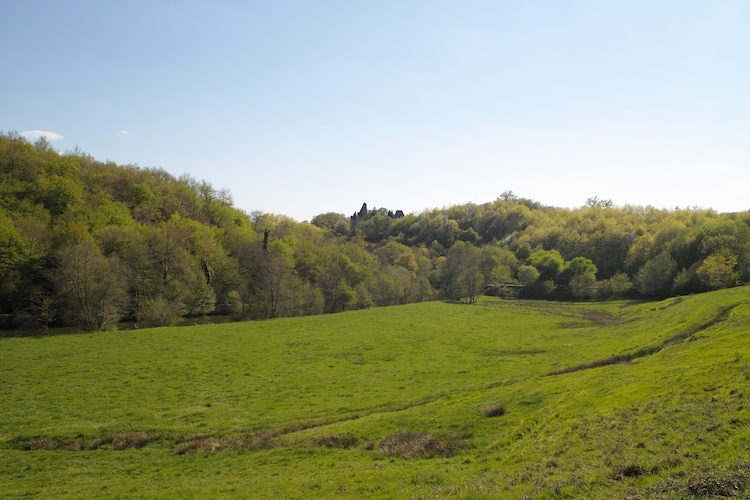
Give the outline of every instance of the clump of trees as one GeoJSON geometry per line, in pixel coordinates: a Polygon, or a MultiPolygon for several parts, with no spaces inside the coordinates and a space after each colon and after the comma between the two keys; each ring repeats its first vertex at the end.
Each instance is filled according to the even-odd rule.
{"type": "Polygon", "coordinates": [[[262,212],[245,213],[235,208],[230,193],[187,176],[177,178],[163,170],[98,161],[78,149],[59,155],[44,138],[32,144],[17,134],[0,134],[0,317],[5,327],[44,328],[55,325],[75,325],[86,330],[108,329],[125,319],[142,326],[173,325],[185,317],[220,314],[252,319],[318,314],[444,298],[472,303],[480,294],[565,300],[581,300],[631,296],[656,297],[724,288],[748,282],[750,278],[750,212],[723,214],[701,209],[658,210],[651,207],[615,207],[611,201],[591,198],[578,210],[554,208],[504,192],[495,201],[479,205],[467,204],[398,217],[385,208],[369,210],[352,231],[348,218],[338,213],[319,214],[309,223],[262,212]]]}
{"type": "Polygon", "coordinates": [[[512,192],[505,192],[493,202],[478,205],[469,203],[393,220],[381,231],[382,238],[368,240],[374,245],[386,240],[427,248],[432,253],[435,270],[431,281],[438,296],[473,302],[479,293],[562,300],[608,299],[628,296],[657,297],[714,290],[746,283],[750,280],[750,212],[719,214],[709,209],[692,208],[668,210],[633,206],[615,207],[611,201],[592,197],[579,210],[543,206],[536,202],[516,197],[512,192]]]}
{"type": "Polygon", "coordinates": [[[336,312],[348,309],[406,303],[435,297],[428,278],[432,262],[425,250],[397,244],[372,245],[360,237],[351,237],[348,220],[337,214],[322,214],[309,223],[300,223],[284,216],[255,212],[248,214],[235,208],[230,193],[188,176],[176,178],[163,170],[98,161],[79,150],[60,154],[43,138],[32,144],[17,134],[0,134],[0,317],[4,326],[22,328],[74,325],[89,331],[111,328],[124,319],[143,327],[173,325],[185,317],[219,314],[254,319],[336,312]]]}

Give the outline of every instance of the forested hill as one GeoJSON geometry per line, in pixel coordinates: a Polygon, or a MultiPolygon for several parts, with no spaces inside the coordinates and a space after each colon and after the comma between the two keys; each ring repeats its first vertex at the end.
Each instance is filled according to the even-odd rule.
{"type": "Polygon", "coordinates": [[[364,210],[352,231],[349,217],[336,213],[320,214],[308,224],[277,215],[242,212],[234,207],[230,193],[184,175],[178,179],[163,170],[98,161],[78,150],[60,155],[43,138],[33,144],[14,133],[0,135],[0,310],[4,327],[41,328],[53,325],[75,325],[88,330],[108,328],[125,319],[142,326],[174,324],[180,317],[220,313],[243,319],[315,314],[443,298],[472,301],[481,293],[567,300],[619,297],[627,295],[662,296],[729,287],[750,280],[750,212],[723,215],[705,209],[659,210],[649,207],[615,207],[609,202],[593,198],[577,210],[548,207],[505,191],[497,200],[480,205],[468,204],[398,217],[386,209],[364,210]]]}

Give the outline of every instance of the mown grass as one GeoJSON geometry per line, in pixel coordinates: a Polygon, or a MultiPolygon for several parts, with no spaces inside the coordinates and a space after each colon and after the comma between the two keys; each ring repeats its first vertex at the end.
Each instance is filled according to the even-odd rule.
{"type": "Polygon", "coordinates": [[[418,498],[445,496],[460,498],[682,498],[750,495],[750,288],[735,289],[650,303],[567,304],[486,300],[474,305],[429,303],[316,317],[262,322],[0,340],[0,496],[99,497],[418,498]]]}

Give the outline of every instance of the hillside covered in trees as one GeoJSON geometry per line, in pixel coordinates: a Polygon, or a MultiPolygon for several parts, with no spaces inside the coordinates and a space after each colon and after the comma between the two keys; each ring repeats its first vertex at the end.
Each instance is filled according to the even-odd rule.
{"type": "Polygon", "coordinates": [[[43,328],[69,324],[88,330],[107,329],[126,319],[140,326],[170,325],[187,316],[225,313],[242,320],[316,314],[437,299],[474,301],[479,294],[563,300],[586,300],[628,296],[661,297],[724,288],[750,281],[750,212],[719,214],[709,209],[660,210],[651,207],[617,206],[594,197],[578,210],[548,207],[506,191],[494,201],[479,205],[467,204],[402,216],[384,208],[363,211],[352,231],[349,217],[338,213],[319,214],[309,223],[274,214],[246,213],[234,207],[231,194],[188,176],[176,178],[164,170],[102,162],[78,150],[59,154],[43,138],[32,144],[15,133],[0,134],[0,310],[3,328],[43,328]]]}

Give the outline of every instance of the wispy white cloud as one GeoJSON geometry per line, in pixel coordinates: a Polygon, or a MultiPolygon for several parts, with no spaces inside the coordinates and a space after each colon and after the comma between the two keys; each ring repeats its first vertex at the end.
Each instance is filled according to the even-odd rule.
{"type": "Polygon", "coordinates": [[[20,132],[20,135],[26,138],[31,139],[37,139],[41,137],[46,137],[47,140],[59,140],[64,138],[61,134],[52,131],[34,130],[24,131],[20,132]]]}
{"type": "Polygon", "coordinates": [[[126,130],[122,130],[118,132],[117,131],[117,135],[133,135],[132,133],[126,130]]]}

